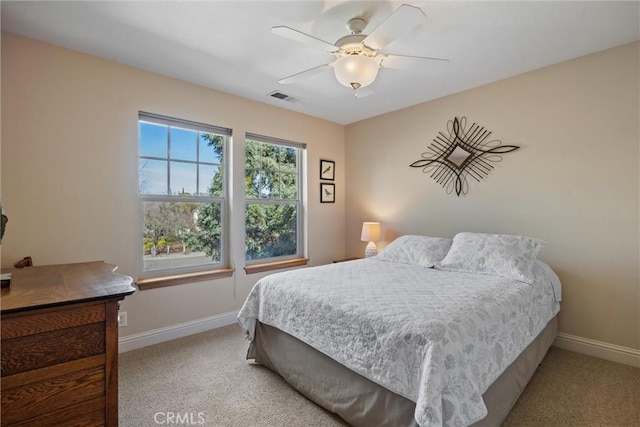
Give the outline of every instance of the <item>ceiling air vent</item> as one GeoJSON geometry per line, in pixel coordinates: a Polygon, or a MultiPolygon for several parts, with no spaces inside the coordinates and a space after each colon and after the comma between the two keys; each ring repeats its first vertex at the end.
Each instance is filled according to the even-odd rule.
{"type": "Polygon", "coordinates": [[[282,100],[290,102],[296,102],[299,100],[298,99],[278,91],[274,91],[270,93],[269,92],[268,96],[282,100]]]}

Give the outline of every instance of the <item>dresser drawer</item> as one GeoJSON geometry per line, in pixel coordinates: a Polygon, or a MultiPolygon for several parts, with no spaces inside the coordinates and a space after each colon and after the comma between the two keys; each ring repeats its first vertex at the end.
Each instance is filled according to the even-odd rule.
{"type": "MultiPolygon", "coordinates": [[[[104,398],[98,398],[75,405],[67,407],[39,416],[11,424],[10,427],[50,427],[54,426],[75,427],[101,427],[105,426],[105,402],[104,398]]],[[[3,426],[5,425],[3,418],[3,426]]]]}
{"type": "Polygon", "coordinates": [[[34,312],[24,312],[20,313],[3,315],[0,329],[2,341],[9,339],[67,328],[105,321],[105,305],[97,303],[74,306],[71,308],[67,306],[51,308],[34,312]]]}
{"type": "Polygon", "coordinates": [[[80,326],[16,338],[2,341],[1,373],[3,377],[94,355],[105,353],[105,323],[96,323],[87,325],[80,326]]]}
{"type": "Polygon", "coordinates": [[[2,379],[2,387],[1,400],[3,425],[11,425],[21,420],[34,418],[97,398],[103,400],[106,391],[104,356],[94,356],[41,369],[11,376],[2,379]]]}

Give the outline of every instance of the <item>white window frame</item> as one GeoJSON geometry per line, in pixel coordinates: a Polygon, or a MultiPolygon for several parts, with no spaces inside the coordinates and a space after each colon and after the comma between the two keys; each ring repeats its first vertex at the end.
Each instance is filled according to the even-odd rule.
{"type": "Polygon", "coordinates": [[[305,216],[304,195],[304,185],[305,180],[304,160],[306,156],[306,144],[247,132],[245,135],[243,159],[243,176],[245,176],[246,170],[246,142],[249,140],[257,142],[297,149],[297,196],[296,200],[290,199],[248,198],[246,193],[246,189],[243,184],[244,203],[243,218],[243,228],[244,232],[243,241],[245,265],[249,266],[253,265],[273,263],[303,258],[305,250],[304,221],[305,216]],[[248,260],[246,249],[246,224],[247,226],[246,209],[249,204],[282,205],[288,205],[295,204],[297,208],[296,241],[296,254],[248,260]]]}
{"type": "MultiPolygon", "coordinates": [[[[166,158],[161,158],[150,156],[141,156],[140,151],[140,134],[138,134],[138,164],[142,159],[157,160],[166,160],[168,164],[167,179],[167,194],[142,194],[138,187],[139,207],[139,223],[138,244],[141,245],[143,240],[144,214],[144,202],[175,202],[208,203],[218,203],[221,207],[221,234],[220,261],[192,266],[144,271],[144,251],[138,250],[139,257],[138,268],[140,275],[144,277],[165,276],[175,274],[185,274],[225,268],[229,265],[229,247],[228,194],[230,171],[229,172],[228,148],[232,134],[231,129],[180,119],[173,118],[146,112],[138,111],[138,132],[140,132],[140,122],[146,122],[219,135],[224,137],[222,153],[222,162],[218,165],[223,168],[223,175],[222,196],[218,197],[197,195],[193,196],[173,195],[169,194],[171,154],[170,149],[170,131],[168,138],[168,153],[166,158]]],[[[187,163],[211,165],[207,162],[199,162],[199,144],[197,161],[188,161],[187,163]]],[[[140,169],[138,165],[138,186],[140,185],[140,169]]],[[[198,172],[196,180],[200,180],[198,172]]]]}

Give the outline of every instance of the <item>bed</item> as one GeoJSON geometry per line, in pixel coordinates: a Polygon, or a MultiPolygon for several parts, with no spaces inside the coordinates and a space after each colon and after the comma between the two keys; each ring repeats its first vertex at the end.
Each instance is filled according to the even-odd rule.
{"type": "Polygon", "coordinates": [[[403,236],[390,244],[376,257],[273,274],[258,281],[248,296],[237,318],[250,342],[247,357],[272,369],[308,398],[356,426],[436,426],[499,425],[510,410],[556,336],[561,296],[560,281],[551,268],[536,257],[543,244],[540,240],[519,236],[460,233],[450,239],[421,236],[403,236]]]}

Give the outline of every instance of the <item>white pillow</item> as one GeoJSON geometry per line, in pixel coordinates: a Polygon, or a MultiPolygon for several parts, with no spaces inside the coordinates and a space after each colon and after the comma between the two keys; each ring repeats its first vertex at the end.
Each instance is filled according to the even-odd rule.
{"type": "Polygon", "coordinates": [[[415,264],[431,268],[438,262],[442,260],[451,246],[452,240],[448,238],[441,238],[417,235],[404,235],[396,239],[383,249],[375,258],[379,260],[411,264],[415,264]]]}
{"type": "Polygon", "coordinates": [[[442,261],[435,266],[441,270],[485,274],[506,277],[531,284],[534,280],[533,269],[537,254],[544,245],[544,241],[524,236],[488,234],[464,232],[455,235],[450,249],[442,261]]]}

